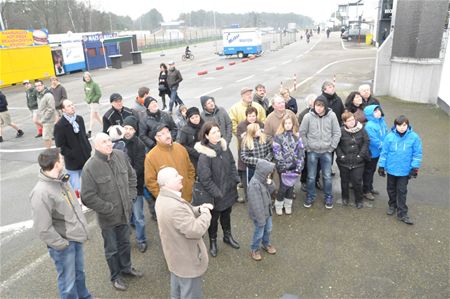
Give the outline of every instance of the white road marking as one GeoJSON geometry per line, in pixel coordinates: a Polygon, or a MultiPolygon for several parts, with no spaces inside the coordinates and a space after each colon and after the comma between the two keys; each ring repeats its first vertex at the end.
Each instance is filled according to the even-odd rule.
{"type": "Polygon", "coordinates": [[[282,62],[281,65],[284,65],[292,62],[292,60],[289,60],[282,62]]]}
{"type": "Polygon", "coordinates": [[[207,61],[217,59],[217,57],[208,57],[210,58],[206,58],[199,60],[197,60],[201,62],[202,61],[207,61]]]}
{"type": "Polygon", "coordinates": [[[256,75],[250,75],[250,76],[243,78],[239,80],[235,81],[236,83],[241,82],[252,78],[256,75]]]}
{"type": "Polygon", "coordinates": [[[222,87],[218,87],[218,88],[208,91],[196,97],[196,98],[200,98],[200,97],[205,95],[209,95],[213,93],[222,89],[224,88],[222,87]]]}
{"type": "Polygon", "coordinates": [[[12,224],[0,227],[0,234],[18,230],[27,229],[31,228],[33,224],[33,221],[31,220],[27,220],[29,221],[25,221],[12,224]]]}
{"type": "Polygon", "coordinates": [[[343,39],[341,37],[341,44],[343,49],[346,50],[348,49],[345,47],[343,39]]]}
{"type": "Polygon", "coordinates": [[[269,68],[268,68],[263,71],[266,72],[276,69],[276,67],[274,66],[269,68]]]}

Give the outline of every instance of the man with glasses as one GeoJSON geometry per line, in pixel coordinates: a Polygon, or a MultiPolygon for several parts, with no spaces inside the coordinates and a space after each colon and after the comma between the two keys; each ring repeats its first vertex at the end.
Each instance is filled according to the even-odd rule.
{"type": "Polygon", "coordinates": [[[53,96],[51,92],[45,86],[42,80],[35,80],[35,87],[37,91],[38,105],[38,110],[43,129],[42,137],[46,148],[51,148],[52,144],[53,135],[55,120],[56,109],[55,108],[55,101],[53,96]]]}

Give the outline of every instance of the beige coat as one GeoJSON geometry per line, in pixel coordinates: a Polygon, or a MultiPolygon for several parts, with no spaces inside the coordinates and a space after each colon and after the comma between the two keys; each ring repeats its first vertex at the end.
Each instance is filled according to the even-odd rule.
{"type": "Polygon", "coordinates": [[[292,115],[295,120],[297,127],[298,125],[298,120],[295,114],[290,110],[286,109],[285,111],[286,112],[281,115],[276,111],[274,111],[268,115],[268,116],[265,121],[264,126],[264,133],[269,136],[274,137],[281,123],[284,116],[287,115],[292,115]]]}
{"type": "Polygon", "coordinates": [[[208,263],[208,256],[206,247],[202,237],[207,232],[211,218],[211,213],[200,213],[197,207],[194,207],[173,191],[162,187],[156,202],[155,208],[158,220],[158,225],[162,247],[169,271],[182,278],[195,278],[204,274],[207,269],[208,263]]]}

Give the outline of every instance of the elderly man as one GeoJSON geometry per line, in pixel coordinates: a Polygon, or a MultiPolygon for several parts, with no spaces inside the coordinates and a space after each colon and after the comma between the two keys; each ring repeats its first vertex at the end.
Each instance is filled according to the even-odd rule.
{"type": "Polygon", "coordinates": [[[241,89],[241,101],[233,105],[230,109],[229,113],[232,123],[232,131],[235,136],[236,134],[236,130],[238,125],[241,121],[246,120],[246,113],[245,115],[246,110],[250,105],[256,108],[258,112],[257,116],[259,121],[264,122],[266,115],[264,108],[258,103],[252,101],[252,89],[247,87],[241,89]]]}
{"type": "Polygon", "coordinates": [[[330,107],[335,114],[338,120],[340,126],[342,126],[342,122],[341,117],[345,109],[342,101],[340,97],[336,94],[336,90],[334,82],[326,81],[322,84],[322,94],[317,98],[319,98],[326,101],[329,109],[330,107]]]}
{"type": "Polygon", "coordinates": [[[157,174],[162,167],[174,167],[184,178],[183,184],[182,197],[190,203],[192,199],[192,188],[195,178],[195,169],[189,158],[188,153],[184,146],[178,143],[174,143],[169,129],[165,124],[160,124],[157,128],[155,138],[157,142],[156,146],[146,155],[144,168],[145,176],[145,185],[154,197],[157,198],[160,191],[157,182],[157,174]]]}
{"type": "Polygon", "coordinates": [[[128,159],[122,151],[117,150],[113,150],[111,138],[106,133],[98,133],[95,137],[94,141],[95,153],[88,161],[83,169],[81,194],[82,202],[97,213],[98,222],[101,228],[104,244],[105,255],[110,271],[112,284],[115,289],[122,291],[126,290],[127,286],[123,280],[121,275],[127,275],[140,278],[143,274],[132,267],[130,253],[131,249],[130,244],[130,231],[129,226],[132,201],[137,196],[136,187],[136,175],[128,159]]]}
{"type": "Polygon", "coordinates": [[[207,96],[201,96],[200,99],[201,105],[203,109],[201,116],[205,122],[211,121],[216,122],[219,126],[221,133],[222,137],[226,140],[227,144],[230,144],[232,137],[232,123],[230,118],[225,109],[220,107],[216,105],[214,97],[205,95],[207,96]]]}
{"type": "Polygon", "coordinates": [[[52,94],[45,86],[42,80],[35,80],[35,87],[37,91],[38,105],[38,111],[41,123],[42,123],[43,129],[42,137],[46,148],[50,148],[52,145],[52,141],[54,130],[55,119],[56,115],[55,102],[54,98],[52,94]]]}
{"type": "Polygon", "coordinates": [[[64,168],[64,162],[57,148],[45,149],[38,157],[38,163],[41,168],[38,182],[30,194],[34,228],[39,237],[46,245],[50,256],[54,261],[58,275],[58,286],[61,298],[92,298],[85,283],[83,244],[88,238],[88,231],[87,222],[79,204],[72,189],[67,183],[67,176],[63,174],[64,168]]]}
{"type": "Polygon", "coordinates": [[[274,137],[280,125],[283,118],[287,115],[292,115],[294,119],[298,120],[296,116],[290,109],[286,109],[285,101],[280,95],[276,95],[273,100],[273,106],[274,110],[266,119],[264,125],[264,133],[269,136],[274,137]]]}
{"type": "Polygon", "coordinates": [[[183,177],[178,174],[177,170],[171,167],[167,167],[162,169],[158,172],[157,181],[161,191],[157,199],[156,206],[156,212],[159,220],[158,225],[163,252],[171,275],[171,298],[202,298],[202,276],[207,269],[208,263],[208,256],[206,247],[202,237],[206,232],[210,224],[212,205],[207,203],[197,207],[193,207],[190,203],[182,198],[180,192],[183,187],[183,177]]]}
{"type": "Polygon", "coordinates": [[[359,86],[358,90],[363,100],[362,106],[364,108],[370,105],[380,105],[380,103],[376,98],[372,97],[371,92],[371,88],[369,84],[363,84],[359,86]]]}
{"type": "Polygon", "coordinates": [[[75,113],[75,108],[71,100],[66,99],[62,101],[61,107],[63,115],[55,125],[54,129],[55,143],[57,147],[61,148],[61,152],[64,157],[65,165],[70,177],[70,184],[78,196],[81,187],[80,181],[82,169],[85,164],[90,157],[92,148],[87,137],[84,119],[75,113]]]}

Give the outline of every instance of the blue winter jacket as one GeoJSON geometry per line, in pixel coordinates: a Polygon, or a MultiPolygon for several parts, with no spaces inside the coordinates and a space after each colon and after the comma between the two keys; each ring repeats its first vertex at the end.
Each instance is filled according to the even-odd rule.
{"type": "Polygon", "coordinates": [[[380,108],[381,109],[379,105],[370,105],[364,108],[364,113],[368,121],[365,125],[365,129],[369,137],[370,141],[369,148],[372,158],[376,158],[380,156],[381,148],[382,148],[383,140],[388,132],[387,126],[384,120],[384,116],[378,119],[374,117],[373,113],[376,108],[380,108]]]}
{"type": "Polygon", "coordinates": [[[387,173],[394,176],[407,176],[410,172],[412,168],[420,168],[422,157],[422,142],[419,136],[414,132],[410,126],[403,136],[400,136],[395,127],[391,131],[384,140],[382,149],[378,165],[380,167],[384,167],[387,173]]]}

